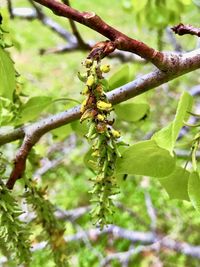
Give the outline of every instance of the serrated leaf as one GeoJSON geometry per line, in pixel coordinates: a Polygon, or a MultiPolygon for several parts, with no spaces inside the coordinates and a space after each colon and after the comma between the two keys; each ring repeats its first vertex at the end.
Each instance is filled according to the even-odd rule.
{"type": "Polygon", "coordinates": [[[124,104],[120,104],[116,106],[115,107],[115,112],[120,120],[122,120],[132,122],[138,121],[142,119],[149,111],[149,105],[146,103],[126,103],[124,104]]]}
{"type": "Polygon", "coordinates": [[[172,153],[173,150],[180,131],[183,126],[185,121],[187,120],[189,116],[189,112],[191,109],[193,100],[192,96],[188,93],[184,92],[181,97],[179,102],[174,120],[168,125],[153,135],[152,139],[155,140],[158,145],[163,148],[166,149],[172,153]]]}
{"type": "Polygon", "coordinates": [[[163,187],[164,187],[168,194],[171,199],[178,199],[185,200],[189,200],[188,191],[188,182],[190,173],[185,169],[181,167],[177,166],[173,172],[168,176],[163,178],[160,178],[159,181],[163,187]]]}
{"type": "Polygon", "coordinates": [[[0,94],[1,96],[9,99],[12,100],[13,94],[13,92],[15,88],[15,71],[12,60],[10,58],[8,54],[5,50],[0,47],[0,94]]]}
{"type": "Polygon", "coordinates": [[[15,125],[24,123],[28,121],[32,120],[38,117],[45,108],[52,103],[52,98],[47,96],[38,96],[30,98],[26,104],[22,105],[21,109],[19,111],[19,118],[20,119],[16,120],[15,125]]]}
{"type": "Polygon", "coordinates": [[[143,141],[135,144],[127,149],[122,153],[122,157],[117,159],[116,166],[116,173],[119,174],[119,173],[130,174],[145,175],[153,177],[164,177],[172,173],[175,167],[175,157],[172,157],[168,151],[164,149],[159,147],[154,140],[149,140],[147,141],[143,141]]]}
{"type": "Polygon", "coordinates": [[[189,177],[188,190],[189,197],[191,202],[197,211],[200,212],[200,177],[198,173],[199,172],[192,172],[189,177]]]}

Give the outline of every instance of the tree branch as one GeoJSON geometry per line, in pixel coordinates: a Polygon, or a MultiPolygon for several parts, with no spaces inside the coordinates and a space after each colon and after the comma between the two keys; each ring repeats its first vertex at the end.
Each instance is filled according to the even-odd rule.
{"type": "Polygon", "coordinates": [[[199,37],[200,37],[200,29],[188,24],[186,25],[185,25],[181,23],[171,28],[175,33],[181,36],[186,34],[195,35],[199,37]]]}
{"type": "MultiPolygon", "coordinates": [[[[80,118],[81,115],[80,110],[80,106],[77,106],[67,111],[65,111],[27,126],[15,130],[9,135],[8,133],[0,135],[0,145],[17,139],[21,137],[25,136],[25,138],[19,153],[17,154],[15,162],[15,166],[9,180],[7,185],[11,190],[14,185],[17,179],[19,179],[23,174],[25,166],[25,161],[32,146],[34,146],[43,135],[51,130],[71,122],[80,118]]],[[[184,54],[179,57],[178,65],[175,64],[173,68],[171,68],[170,72],[165,72],[158,70],[154,71],[139,78],[134,81],[127,84],[112,91],[107,94],[109,101],[114,105],[118,103],[122,102],[141,94],[166,82],[184,74],[192,71],[200,67],[200,49],[189,53],[184,54]]]]}
{"type": "Polygon", "coordinates": [[[66,241],[69,242],[75,241],[79,241],[83,239],[83,235],[87,234],[88,238],[91,239],[96,239],[100,236],[104,234],[111,234],[116,238],[121,238],[126,239],[134,243],[139,242],[144,245],[152,244],[151,245],[151,246],[146,248],[148,249],[146,250],[160,250],[163,248],[167,248],[174,251],[181,253],[185,255],[195,257],[200,259],[200,246],[194,246],[185,242],[179,242],[170,238],[166,236],[159,235],[151,232],[143,232],[128,230],[115,225],[109,225],[109,226],[105,228],[101,231],[98,229],[91,229],[83,233],[79,232],[74,235],[66,237],[66,241]]]}
{"type": "MultiPolygon", "coordinates": [[[[80,47],[87,49],[88,49],[88,45],[86,44],[82,38],[82,37],[79,32],[74,21],[70,19],[69,18],[69,22],[72,29],[72,31],[77,40],[78,43],[80,47]]],[[[64,4],[67,4],[65,5],[70,6],[70,4],[69,0],[62,0],[64,4]]]]}
{"type": "Polygon", "coordinates": [[[114,43],[116,48],[120,50],[128,51],[134,53],[151,62],[156,66],[161,69],[167,70],[171,64],[171,58],[164,54],[150,47],[142,42],[136,40],[131,38],[120,32],[104,22],[102,19],[93,12],[80,12],[72,8],[61,3],[57,2],[53,0],[33,0],[36,2],[51,9],[56,15],[65,17],[80,23],[98,32],[107,38],[114,43]]]}
{"type": "Polygon", "coordinates": [[[14,17],[13,11],[12,2],[11,0],[7,0],[7,6],[9,13],[11,19],[15,18],[14,17]]]}

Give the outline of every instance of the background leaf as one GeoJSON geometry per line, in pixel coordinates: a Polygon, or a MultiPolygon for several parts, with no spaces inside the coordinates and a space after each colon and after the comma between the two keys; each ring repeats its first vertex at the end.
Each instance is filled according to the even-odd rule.
{"type": "Polygon", "coordinates": [[[169,176],[159,179],[159,181],[163,187],[164,187],[168,194],[171,199],[178,199],[185,200],[189,200],[188,191],[188,182],[190,173],[185,169],[181,167],[177,166],[175,169],[169,176]]]}
{"type": "Polygon", "coordinates": [[[109,85],[109,90],[112,90],[125,84],[129,82],[135,78],[130,76],[132,76],[131,73],[130,65],[126,64],[124,64],[110,77],[108,81],[109,85]]]}
{"type": "Polygon", "coordinates": [[[38,96],[30,98],[26,104],[22,105],[21,109],[19,111],[19,118],[20,119],[16,120],[15,124],[21,124],[34,119],[38,117],[45,108],[52,103],[52,97],[44,96],[38,96]]]}
{"type": "Polygon", "coordinates": [[[10,58],[7,52],[0,47],[0,94],[1,96],[9,99],[12,100],[13,94],[13,92],[15,88],[15,71],[12,60],[10,58]]]}
{"type": "Polygon", "coordinates": [[[168,151],[159,147],[154,140],[145,141],[139,142],[133,145],[124,151],[121,158],[118,158],[116,165],[116,173],[132,174],[145,175],[155,177],[163,177],[168,175],[174,170],[175,164],[175,158],[171,156],[168,151]]]}
{"type": "Polygon", "coordinates": [[[172,153],[173,150],[180,131],[184,124],[184,121],[186,121],[190,115],[189,112],[191,110],[192,106],[193,99],[191,95],[188,93],[184,91],[179,101],[176,113],[175,118],[172,123],[171,123],[153,135],[152,139],[156,141],[157,144],[161,147],[166,149],[172,153]]]}
{"type": "Polygon", "coordinates": [[[198,173],[197,172],[193,172],[190,174],[188,186],[188,191],[189,197],[191,201],[191,202],[197,211],[200,212],[200,178],[198,173]]]}
{"type": "Polygon", "coordinates": [[[120,104],[116,106],[115,107],[115,112],[120,120],[128,121],[130,122],[134,122],[139,120],[143,118],[149,111],[149,105],[146,103],[137,103],[131,102],[133,103],[128,103],[120,104]]]}

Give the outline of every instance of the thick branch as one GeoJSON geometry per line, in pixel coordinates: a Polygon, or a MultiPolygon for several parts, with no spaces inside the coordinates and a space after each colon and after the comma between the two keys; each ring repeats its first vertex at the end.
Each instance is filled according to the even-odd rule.
{"type": "MultiPolygon", "coordinates": [[[[109,100],[113,105],[127,100],[131,98],[135,97],[153,88],[155,88],[175,78],[185,74],[193,71],[196,69],[200,68],[200,48],[198,50],[191,52],[179,57],[178,65],[175,64],[173,69],[171,69],[171,73],[165,73],[161,71],[157,70],[143,76],[114,90],[110,91],[107,95],[109,100]]],[[[41,120],[37,122],[31,124],[17,129],[6,131],[0,132],[0,145],[2,145],[16,140],[21,139],[25,136],[25,132],[35,133],[36,132],[41,136],[53,129],[57,128],[80,118],[80,106],[76,106],[76,107],[41,120]]]]}
{"type": "Polygon", "coordinates": [[[127,51],[134,53],[151,62],[159,68],[161,69],[166,68],[166,61],[163,65],[164,54],[155,50],[142,42],[136,40],[131,38],[120,32],[104,22],[99,16],[92,12],[80,12],[72,8],[61,3],[57,2],[53,0],[34,0],[42,5],[47,7],[53,11],[56,15],[65,17],[80,23],[92,29],[106,37],[111,41],[114,42],[117,49],[127,51]]]}
{"type": "MultiPolygon", "coordinates": [[[[200,49],[195,51],[194,51],[178,57],[178,61],[174,60],[174,68],[171,69],[170,72],[165,72],[157,70],[141,77],[132,82],[125,85],[112,91],[107,94],[109,100],[112,104],[116,104],[141,94],[166,82],[184,74],[192,71],[200,67],[200,49]]],[[[41,136],[53,129],[54,129],[80,118],[80,106],[77,106],[69,110],[50,117],[37,122],[19,129],[14,130],[10,135],[6,134],[0,135],[0,144],[4,144],[6,139],[7,142],[18,139],[17,137],[25,135],[25,139],[24,142],[28,140],[30,144],[23,144],[20,150],[27,145],[29,149],[27,154],[20,154],[23,159],[18,158],[15,162],[19,162],[21,167],[17,164],[16,164],[8,182],[9,188],[12,188],[16,180],[20,178],[23,174],[25,166],[25,161],[32,146],[34,146],[41,136]],[[21,173],[17,171],[21,169],[21,173]]]]}
{"type": "Polygon", "coordinates": [[[6,185],[8,189],[13,189],[13,187],[16,181],[22,177],[26,167],[26,161],[29,154],[32,148],[38,140],[39,138],[36,134],[30,136],[27,134],[24,139],[22,144],[16,155],[14,163],[14,167],[8,180],[6,185]]]}

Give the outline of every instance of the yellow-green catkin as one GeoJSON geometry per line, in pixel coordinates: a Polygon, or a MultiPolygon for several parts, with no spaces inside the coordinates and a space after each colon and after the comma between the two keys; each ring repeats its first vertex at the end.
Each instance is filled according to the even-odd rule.
{"type": "Polygon", "coordinates": [[[86,69],[86,73],[78,75],[82,77],[87,77],[85,80],[85,86],[82,92],[86,97],[82,104],[81,111],[82,114],[81,118],[81,122],[84,120],[88,120],[88,132],[86,135],[87,139],[91,142],[92,146],[91,161],[96,163],[95,170],[97,176],[92,179],[93,183],[93,187],[91,191],[92,197],[91,201],[94,205],[91,214],[94,220],[95,224],[99,225],[101,229],[107,224],[112,222],[112,215],[114,211],[114,206],[112,196],[119,192],[114,175],[114,171],[116,159],[121,155],[118,150],[120,133],[113,128],[113,120],[110,120],[110,114],[112,110],[112,105],[108,100],[105,93],[107,84],[103,76],[103,73],[107,73],[110,69],[110,65],[101,65],[100,61],[88,59],[83,63],[86,69]]]}

